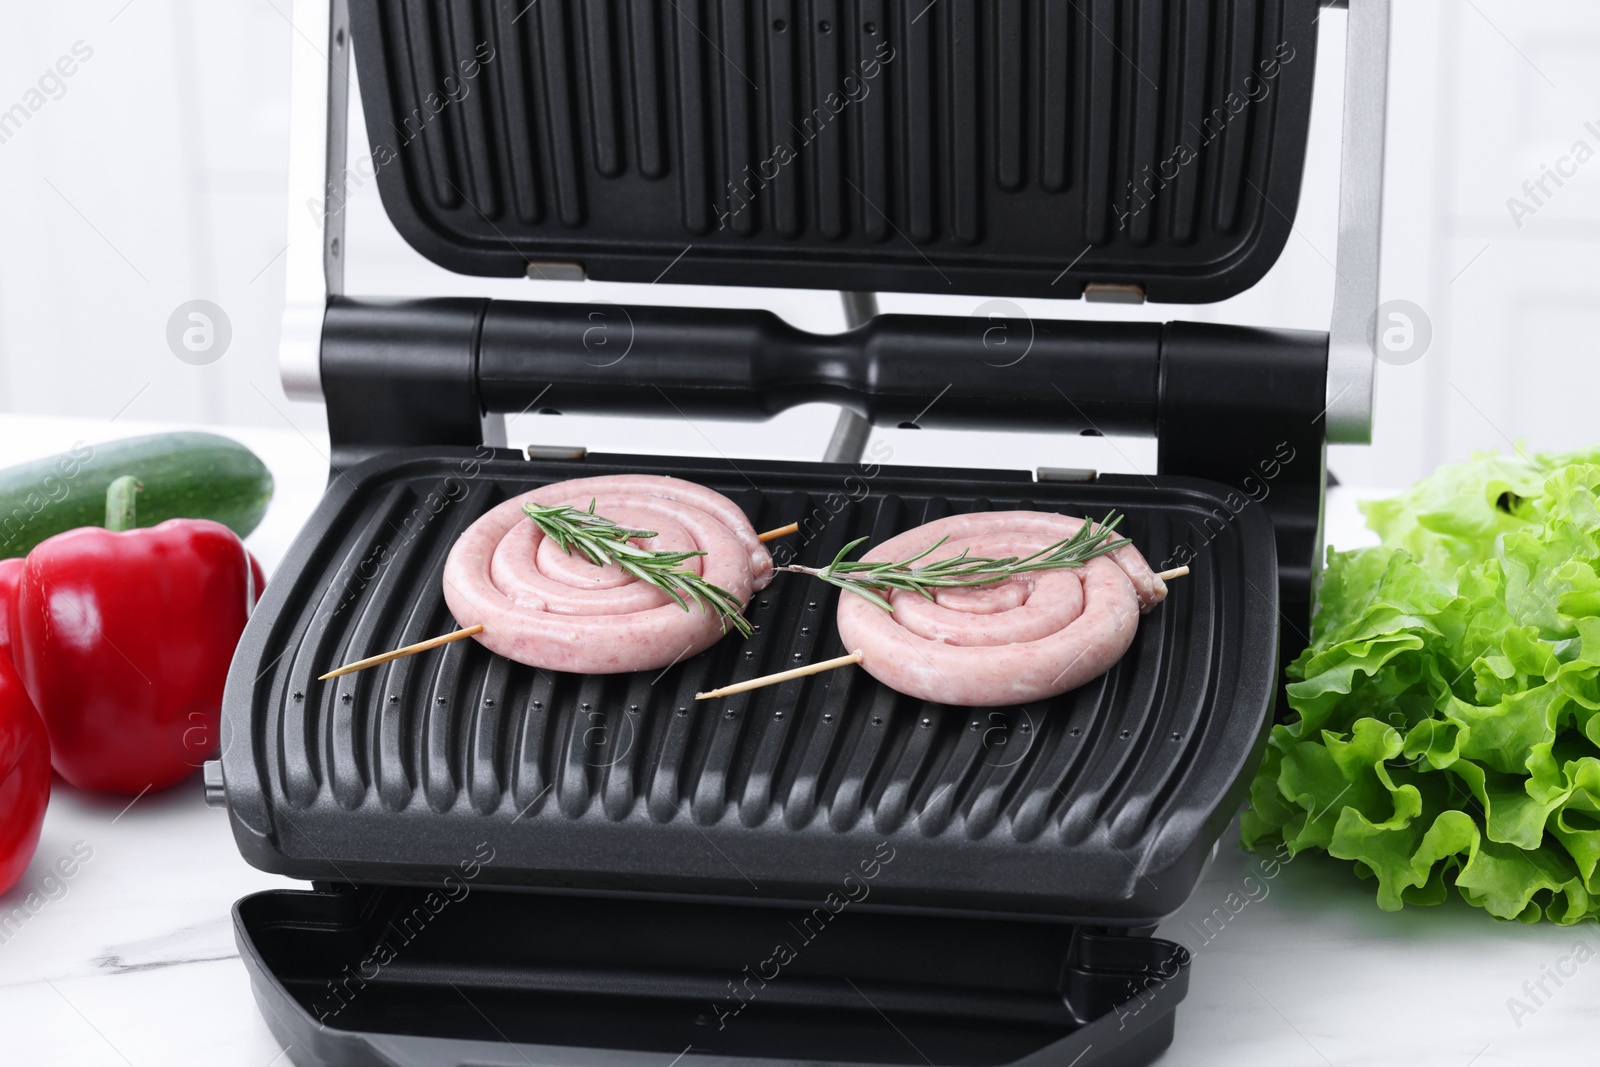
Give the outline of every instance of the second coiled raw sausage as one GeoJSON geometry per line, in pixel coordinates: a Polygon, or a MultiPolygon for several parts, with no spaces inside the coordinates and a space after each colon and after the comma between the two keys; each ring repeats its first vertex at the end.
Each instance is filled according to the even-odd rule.
{"type": "MultiPolygon", "coordinates": [[[[1141,615],[1166,597],[1166,586],[1132,545],[1125,545],[1080,567],[1025,573],[991,585],[937,590],[933,600],[905,590],[890,592],[891,613],[861,597],[842,594],[836,619],[844,647],[863,652],[862,666],[878,680],[898,691],[924,700],[964,706],[1007,706],[1045,698],[1077,687],[1110,669],[1130,647],[1141,615]]],[[[1025,557],[1077,533],[1085,520],[1051,513],[1014,511],[950,516],[907,531],[873,548],[861,558],[868,563],[909,558],[948,538],[933,554],[940,560],[967,550],[973,557],[1025,557]]]]}

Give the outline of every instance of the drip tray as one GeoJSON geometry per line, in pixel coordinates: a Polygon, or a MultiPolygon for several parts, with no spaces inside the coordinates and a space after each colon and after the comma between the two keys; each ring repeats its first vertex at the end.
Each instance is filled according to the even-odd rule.
{"type": "Polygon", "coordinates": [[[237,937],[267,1022],[299,1064],[472,1065],[599,1062],[656,1067],[679,1062],[844,1063],[996,1067],[1008,1064],[1129,1065],[1147,1063],[1172,1041],[1173,1009],[1187,991],[1188,953],[1178,945],[1145,937],[1096,935],[1065,924],[886,914],[856,907],[796,909],[636,899],[620,900],[483,889],[462,876],[433,887],[362,887],[341,891],[271,891],[243,899],[234,911],[237,937]]]}
{"type": "Polygon", "coordinates": [[[237,650],[224,701],[223,770],[232,826],[245,858],[264,870],[316,881],[440,885],[480,841],[493,850],[474,885],[790,904],[821,899],[882,846],[896,853],[872,884],[872,907],[1130,926],[1153,925],[1187,899],[1213,843],[1237,807],[1270,720],[1276,686],[1277,578],[1272,528],[1264,512],[1214,483],[1181,478],[1103,477],[1089,484],[1034,482],[1027,473],[591,455],[585,461],[545,462],[487,449],[393,452],[337,476],[268,588],[237,650]],[[801,533],[772,545],[781,562],[824,563],[854,537],[882,538],[947,514],[988,509],[1035,509],[1098,517],[1115,508],[1152,564],[1182,558],[1194,569],[1143,622],[1131,650],[1110,673],[1074,692],[1025,706],[977,710],[918,701],[893,692],[858,669],[843,669],[718,701],[694,702],[695,691],[844,653],[833,624],[837,590],[785,574],[751,604],[752,640],[731,637],[669,670],[600,677],[565,675],[514,664],[468,640],[325,683],[316,677],[343,662],[454,629],[440,590],[444,558],[462,529],[504,498],[565,478],[642,471],[671,474],[708,485],[736,500],[760,530],[800,521],[801,533]]]}

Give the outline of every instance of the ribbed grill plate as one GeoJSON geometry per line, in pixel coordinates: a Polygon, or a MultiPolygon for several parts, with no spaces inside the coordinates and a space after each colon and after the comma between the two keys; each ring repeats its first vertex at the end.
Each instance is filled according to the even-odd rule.
{"type": "Polygon", "coordinates": [[[900,468],[592,456],[584,463],[541,463],[489,450],[392,454],[337,478],[266,591],[233,664],[224,705],[224,771],[236,835],[247,859],[265,869],[314,880],[437,882],[488,841],[496,856],[478,876],[485,884],[810,900],[838,885],[886,840],[897,854],[872,887],[874,903],[1138,921],[1163,916],[1186,899],[1212,841],[1232,813],[1270,715],[1276,675],[1276,577],[1271,528],[1261,509],[1205,481],[1111,477],[1086,485],[1035,483],[1022,473],[900,468]],[[1029,507],[1097,517],[1114,508],[1128,515],[1123,530],[1155,564],[1188,545],[1194,570],[1144,622],[1130,652],[1112,672],[1078,691],[1024,707],[978,710],[922,703],[891,691],[860,670],[846,669],[718,701],[694,702],[695,691],[840,654],[830,586],[781,575],[748,612],[758,631],[662,671],[592,678],[535,670],[495,656],[470,640],[325,683],[315,678],[339,663],[454,629],[439,586],[446,553],[464,527],[505,497],[563,478],[647,469],[708,484],[740,503],[759,530],[801,520],[802,533],[780,544],[800,562],[822,562],[861,534],[877,540],[948,513],[1029,507]]]}

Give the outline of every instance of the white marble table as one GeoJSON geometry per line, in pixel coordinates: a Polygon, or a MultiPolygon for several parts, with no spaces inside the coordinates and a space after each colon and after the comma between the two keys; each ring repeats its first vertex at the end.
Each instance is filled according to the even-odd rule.
{"type": "MultiPolygon", "coordinates": [[[[1514,1020],[1506,1004],[1583,942],[1600,955],[1600,933],[1591,925],[1575,929],[1495,923],[1482,913],[1458,904],[1386,915],[1344,865],[1304,856],[1266,880],[1230,834],[1190,903],[1160,931],[1196,951],[1190,993],[1178,1011],[1178,1037],[1163,1067],[1411,1064],[1443,1067],[1594,1062],[1600,1026],[1600,961],[1584,965],[1529,1016],[1514,1020]],[[1224,924],[1203,919],[1229,903],[1238,911],[1224,924]]],[[[34,890],[51,897],[14,926],[0,927],[0,1064],[266,1067],[288,1061],[260,1020],[233,942],[229,909],[242,894],[292,883],[247,867],[234,846],[224,812],[204,807],[197,780],[126,805],[56,784],[36,859],[19,887],[0,897],[0,922],[34,890]],[[68,881],[46,884],[48,869],[75,849],[93,852],[68,881]]],[[[322,444],[291,431],[229,430],[267,460],[280,481],[277,499],[250,544],[270,570],[319,496],[325,471],[322,444]]],[[[0,418],[0,460],[10,462],[63,449],[76,441],[124,436],[150,427],[9,416],[0,418]]],[[[1336,489],[1329,501],[1330,541],[1345,547],[1363,538],[1352,491],[1336,489]]]]}

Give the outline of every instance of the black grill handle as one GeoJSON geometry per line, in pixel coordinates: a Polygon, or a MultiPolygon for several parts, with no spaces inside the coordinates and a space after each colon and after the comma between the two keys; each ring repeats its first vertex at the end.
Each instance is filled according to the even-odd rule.
{"type": "Polygon", "coordinates": [[[829,402],[854,410],[875,424],[1063,430],[1152,436],[1156,431],[1158,362],[1162,329],[1158,324],[1045,321],[1011,318],[881,315],[845,334],[814,334],[795,328],[768,311],[494,301],[485,314],[479,350],[478,387],[487,410],[517,412],[536,402],[540,410],[665,417],[762,418],[804,403],[829,402]]]}

